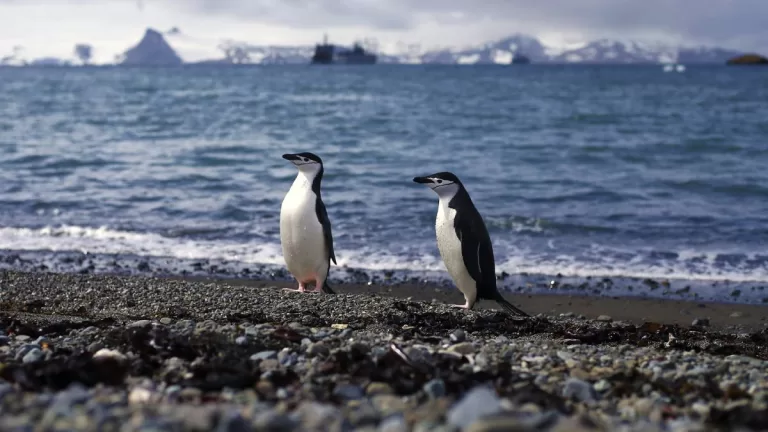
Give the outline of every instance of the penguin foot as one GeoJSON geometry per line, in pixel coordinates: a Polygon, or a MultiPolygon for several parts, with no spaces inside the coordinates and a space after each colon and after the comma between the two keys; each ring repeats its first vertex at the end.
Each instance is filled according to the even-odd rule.
{"type": "Polygon", "coordinates": [[[451,307],[460,308],[469,310],[470,309],[469,302],[464,303],[466,304],[454,304],[448,305],[451,307]]]}
{"type": "Polygon", "coordinates": [[[298,289],[287,288],[283,288],[283,290],[294,292],[302,292],[302,293],[306,291],[305,284],[301,283],[299,283],[298,289]]]}
{"type": "Polygon", "coordinates": [[[297,289],[287,288],[283,288],[283,290],[293,292],[308,292],[302,287],[301,287],[297,289]]]}

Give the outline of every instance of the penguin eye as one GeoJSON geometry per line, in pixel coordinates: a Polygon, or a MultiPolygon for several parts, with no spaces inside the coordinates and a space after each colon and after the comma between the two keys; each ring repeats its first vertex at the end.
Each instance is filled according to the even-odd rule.
{"type": "Polygon", "coordinates": [[[443,180],[437,180],[438,185],[439,184],[443,183],[443,180]]]}
{"type": "Polygon", "coordinates": [[[308,159],[307,158],[303,158],[303,162],[308,162],[308,159]]]}

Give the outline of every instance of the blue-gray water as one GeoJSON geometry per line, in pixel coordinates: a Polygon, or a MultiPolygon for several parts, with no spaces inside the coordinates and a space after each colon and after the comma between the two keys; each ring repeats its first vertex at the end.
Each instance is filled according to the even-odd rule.
{"type": "MultiPolygon", "coordinates": [[[[312,150],[325,160],[324,197],[332,221],[339,264],[361,269],[442,272],[434,237],[435,193],[411,182],[412,177],[449,169],[461,177],[485,219],[494,242],[498,272],[552,275],[669,279],[677,289],[695,281],[727,281],[744,288],[741,301],[761,301],[768,278],[768,74],[760,68],[690,67],[683,73],[664,73],[660,66],[547,66],[501,67],[413,66],[342,67],[278,66],[273,67],[160,69],[0,69],[0,244],[6,269],[34,261],[47,262],[67,252],[187,260],[223,260],[245,266],[281,263],[278,222],[280,202],[297,172],[280,154],[312,150]]],[[[731,289],[718,282],[722,294],[727,298],[731,289]]],[[[333,267],[332,276],[344,277],[344,270],[333,267]]]]}

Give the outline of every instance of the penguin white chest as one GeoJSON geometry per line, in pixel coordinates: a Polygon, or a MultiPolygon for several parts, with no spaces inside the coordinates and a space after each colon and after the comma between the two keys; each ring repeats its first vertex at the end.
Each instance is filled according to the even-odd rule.
{"type": "Polygon", "coordinates": [[[454,219],[457,211],[451,208],[441,200],[439,204],[436,221],[436,231],[437,243],[440,254],[448,272],[457,287],[464,295],[467,300],[471,303],[475,301],[477,293],[476,284],[475,280],[471,277],[464,263],[462,252],[461,242],[456,233],[454,226],[454,219]]]}
{"type": "Polygon", "coordinates": [[[329,265],[329,258],[325,244],[322,226],[318,219],[316,212],[316,196],[307,184],[302,184],[297,180],[286,195],[282,203],[280,217],[280,233],[282,249],[287,268],[292,275],[302,281],[308,281],[320,276],[324,277],[327,273],[329,265]]]}

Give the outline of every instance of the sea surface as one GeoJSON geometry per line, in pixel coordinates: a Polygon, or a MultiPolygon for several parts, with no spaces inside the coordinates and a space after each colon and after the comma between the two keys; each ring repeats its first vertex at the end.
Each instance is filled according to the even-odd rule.
{"type": "Polygon", "coordinates": [[[506,289],[551,290],[583,284],[584,294],[677,295],[747,302],[768,302],[768,76],[760,67],[690,66],[684,73],[665,73],[660,66],[379,66],[301,66],[142,68],[2,68],[0,76],[0,268],[95,272],[216,273],[226,276],[285,277],[279,241],[279,208],[297,170],[280,156],[287,152],[312,151],[325,161],[323,194],[332,224],[339,267],[332,267],[331,277],[446,278],[437,250],[434,229],[437,195],[412,181],[412,177],[450,170],[462,179],[490,229],[499,273],[506,289]]]}

